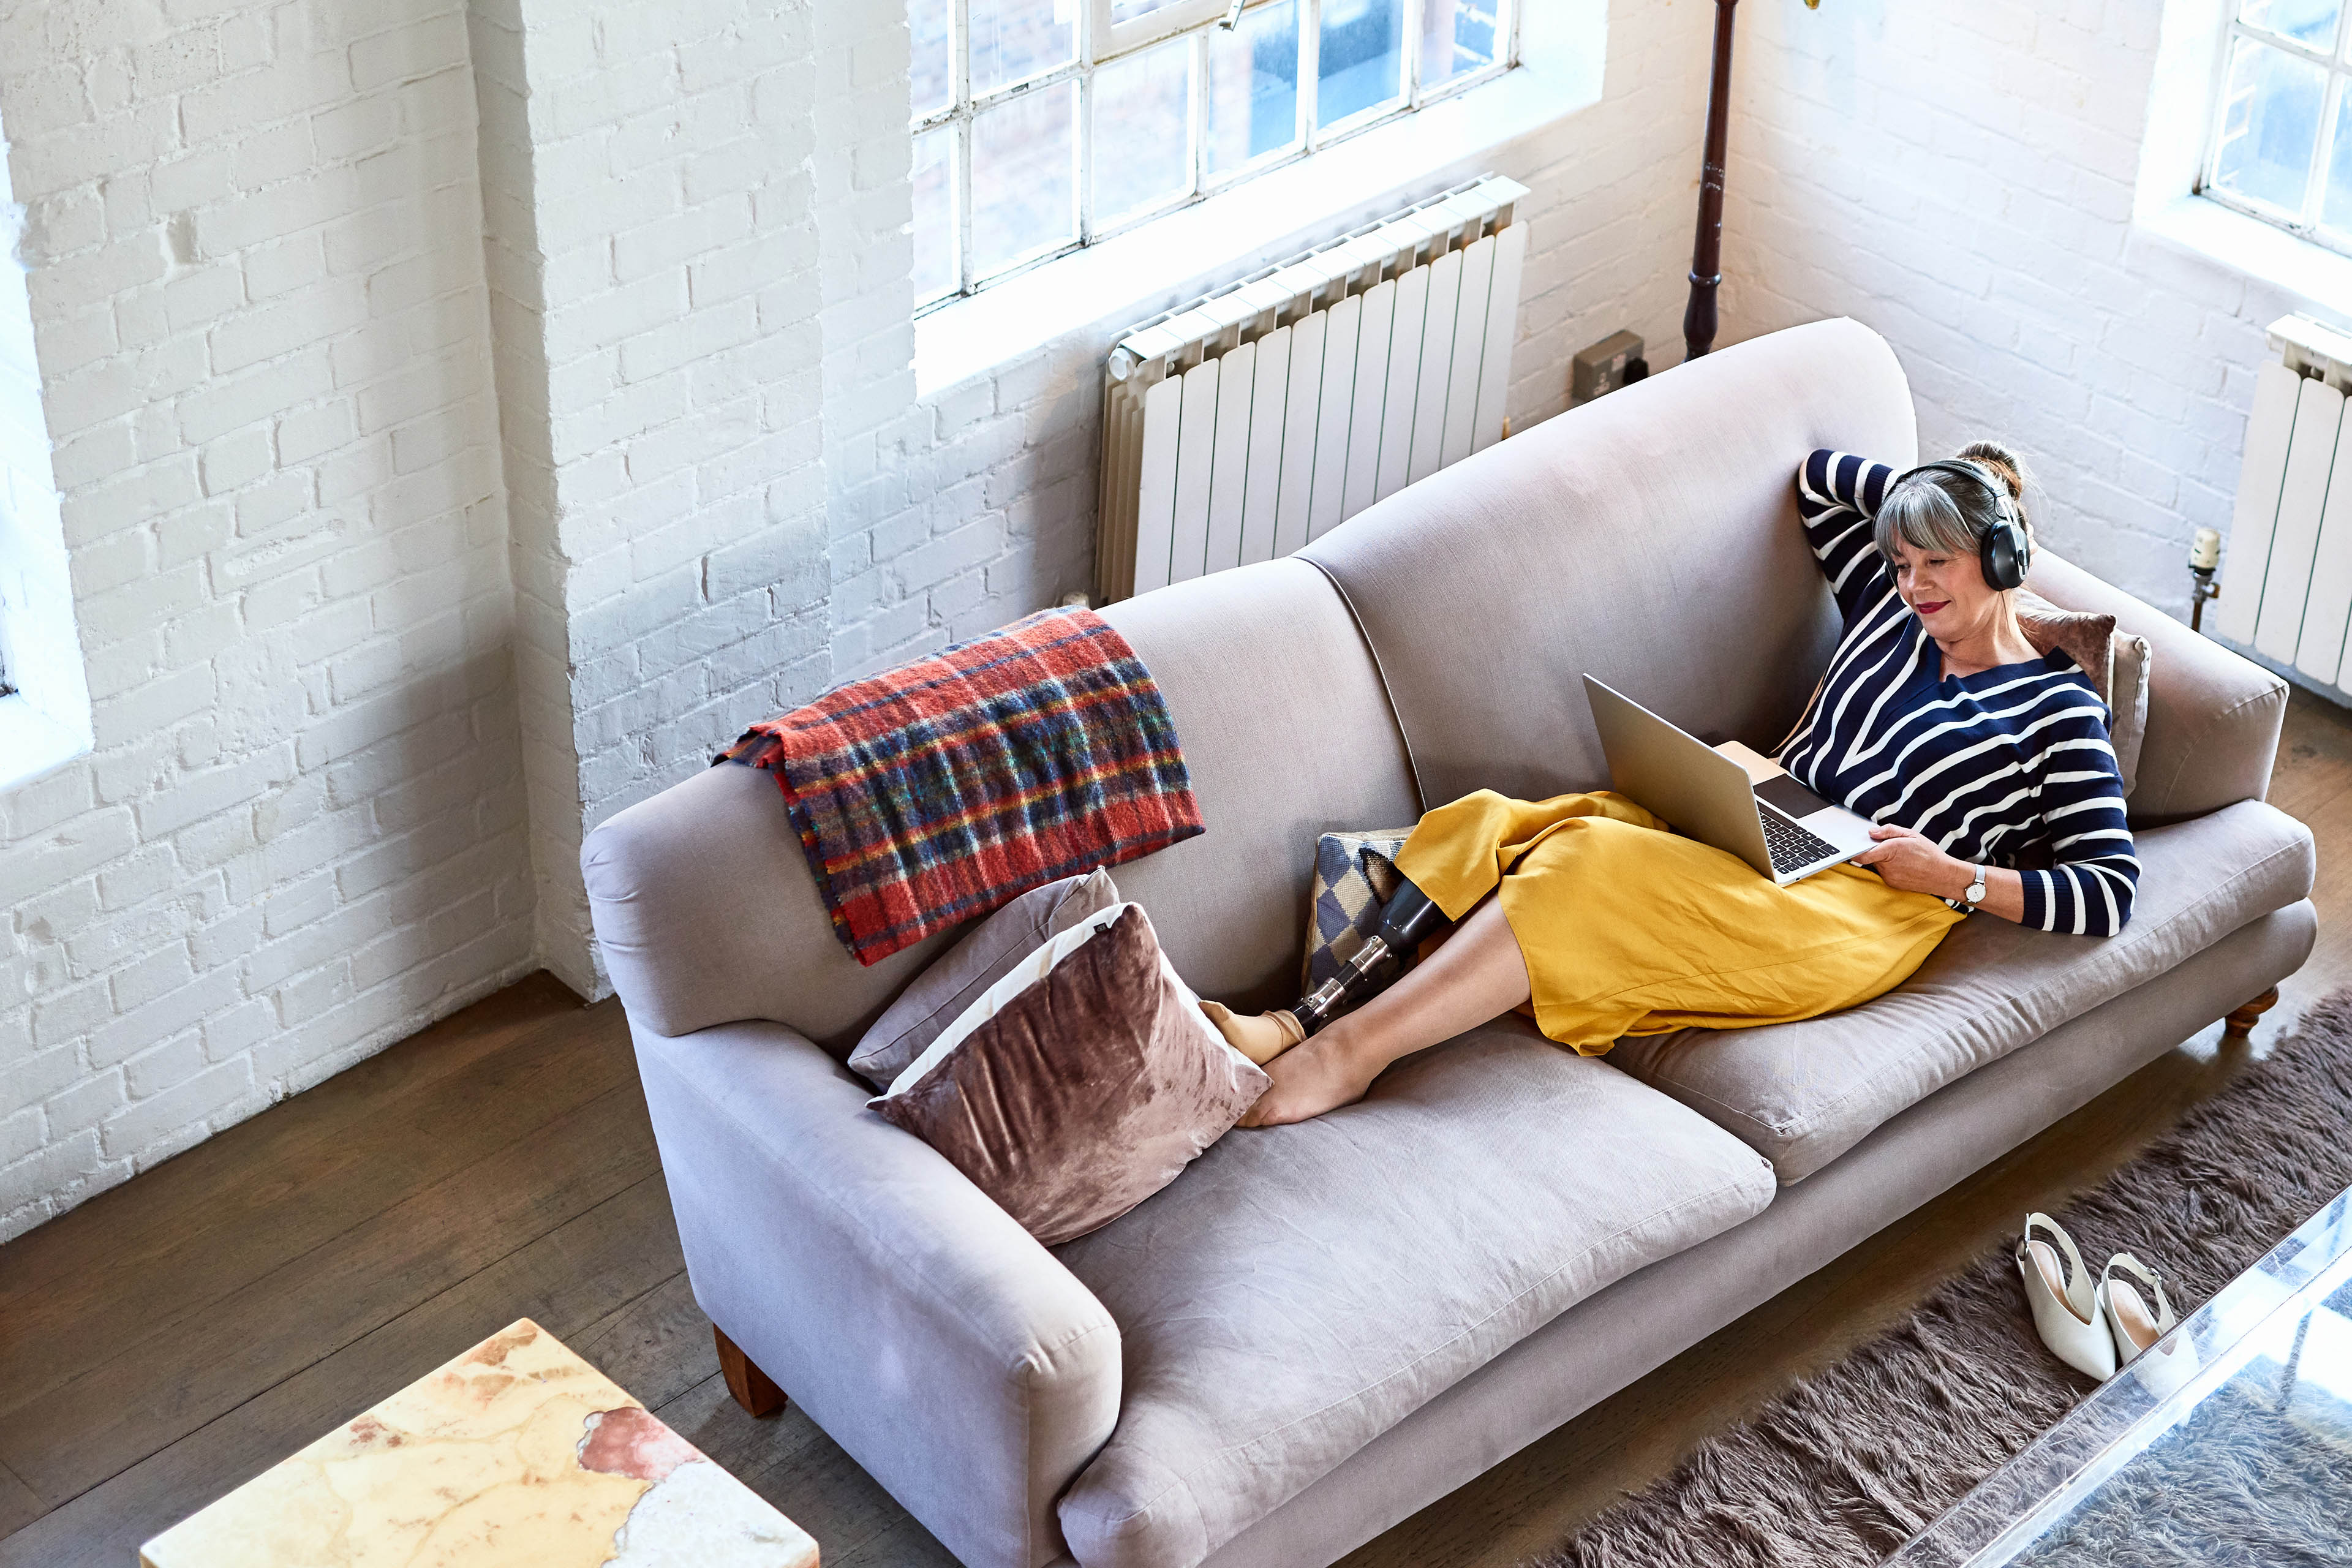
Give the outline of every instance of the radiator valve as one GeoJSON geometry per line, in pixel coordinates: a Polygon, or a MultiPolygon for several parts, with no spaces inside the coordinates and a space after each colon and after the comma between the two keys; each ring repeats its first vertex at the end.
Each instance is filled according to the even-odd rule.
{"type": "Polygon", "coordinates": [[[2189,552],[2189,565],[2192,578],[2190,623],[2192,630],[2201,630],[2201,613],[2206,602],[2217,597],[2220,590],[2213,580],[2221,554],[2221,538],[2217,531],[2209,527],[2198,529],[2193,535],[2189,552]]]}

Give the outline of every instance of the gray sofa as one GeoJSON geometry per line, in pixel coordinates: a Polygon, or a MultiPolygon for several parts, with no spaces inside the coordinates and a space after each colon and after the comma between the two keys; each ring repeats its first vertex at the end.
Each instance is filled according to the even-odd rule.
{"type": "MultiPolygon", "coordinates": [[[[2297,969],[2314,942],[2312,840],[2263,800],[2284,706],[2282,682],[2048,553],[2032,584],[2059,605],[2108,610],[2154,646],[2152,696],[2133,807],[2145,868],[2135,921],[2115,940],[2044,935],[1973,916],[1906,986],[1849,1014],[1780,1027],[1626,1040],[1605,1058],[1580,1059],[1510,1016],[1393,1068],[1363,1103],[1292,1129],[1229,1134],[1167,1189],[1106,1229],[1049,1252],[923,1144],[862,1109],[869,1091],[840,1064],[863,1027],[948,937],[862,969],[833,937],[771,776],[712,768],[604,823],[583,851],[596,931],[629,1017],[696,1296],[720,1329],[971,1568],[1229,1568],[1327,1563],[1739,1316],[2297,969]]],[[[1747,342],[1539,426],[1381,503],[1290,558],[1178,584],[1106,610],[1158,678],[1180,731],[1209,831],[1113,873],[1201,993],[1255,1006],[1287,1001],[1298,973],[1314,840],[1326,829],[1393,826],[1480,785],[1534,799],[1606,782],[1578,676],[1588,669],[1696,730],[1769,747],[1795,718],[1835,638],[1833,608],[1797,530],[1791,471],[1817,446],[1910,460],[1916,437],[1905,376],[1881,338],[1842,320],[1747,342]]]]}

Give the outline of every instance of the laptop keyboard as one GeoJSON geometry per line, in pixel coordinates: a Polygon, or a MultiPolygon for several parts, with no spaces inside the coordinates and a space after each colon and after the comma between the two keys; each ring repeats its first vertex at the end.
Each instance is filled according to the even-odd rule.
{"type": "Polygon", "coordinates": [[[1777,873],[1785,875],[1819,861],[1835,857],[1839,853],[1834,846],[1803,827],[1780,816],[1777,812],[1768,809],[1759,812],[1770,862],[1777,873]]]}

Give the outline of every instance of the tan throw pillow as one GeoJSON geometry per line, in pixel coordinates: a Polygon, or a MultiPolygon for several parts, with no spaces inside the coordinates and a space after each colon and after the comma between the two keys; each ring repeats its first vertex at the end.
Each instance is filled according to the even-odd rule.
{"type": "Polygon", "coordinates": [[[848,1059],[848,1066],[877,1089],[886,1089],[961,1014],[1022,960],[1066,931],[1118,902],[1118,893],[1108,871],[1099,868],[1031,889],[992,912],[917,976],[866,1032],[848,1059]]]}
{"type": "Polygon", "coordinates": [[[2128,797],[2136,784],[2137,770],[2144,742],[2147,714],[2152,649],[2147,639],[2119,631],[2113,637],[2114,664],[2109,702],[2112,717],[2111,734],[2125,796],[2128,797]]]}
{"type": "Polygon", "coordinates": [[[2134,787],[2147,717],[2147,675],[2152,652],[2145,639],[2116,630],[2116,617],[2108,614],[2063,609],[2030,592],[2019,593],[2015,606],[2024,636],[2038,653],[2063,648],[2084,671],[2095,691],[2111,710],[2111,738],[2126,796],[2134,787]]]}
{"type": "Polygon", "coordinates": [[[1225,1043],[1164,956],[1141,907],[1125,902],[1091,917],[1023,960],[940,1034],[869,1108],[929,1143],[1046,1246],[1058,1245],[1107,1225],[1160,1190],[1237,1121],[1270,1083],[1266,1074],[1225,1043]]]}

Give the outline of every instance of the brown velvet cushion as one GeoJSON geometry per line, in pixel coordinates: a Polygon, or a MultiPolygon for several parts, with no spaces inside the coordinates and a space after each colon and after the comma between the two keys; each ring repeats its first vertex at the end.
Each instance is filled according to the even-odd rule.
{"type": "Polygon", "coordinates": [[[2147,717],[2149,648],[2146,640],[2116,630],[2116,616],[2105,613],[2064,610],[2028,590],[2020,594],[2014,605],[2026,639],[2041,654],[2062,648],[2083,668],[2097,694],[2110,706],[2112,741],[2125,795],[2128,795],[2134,785],[2147,717]]]}
{"type": "Polygon", "coordinates": [[[1076,937],[1043,974],[1021,985],[1018,971],[971,1005],[985,1016],[965,1034],[961,1018],[883,1095],[868,1102],[884,1119],[926,1141],[1046,1246],[1071,1240],[1114,1220],[1163,1187],[1235,1122],[1268,1085],[1267,1076],[1224,1043],[1163,956],[1141,907],[1125,903],[1055,940],[1054,949],[1076,937]]]}
{"type": "Polygon", "coordinates": [[[1062,879],[1025,892],[987,915],[909,984],[866,1032],[848,1058],[848,1066],[878,1089],[885,1089],[976,1000],[1026,957],[1058,935],[1118,901],[1118,892],[1108,872],[1100,868],[1087,874],[1062,879]]]}

